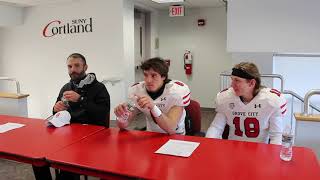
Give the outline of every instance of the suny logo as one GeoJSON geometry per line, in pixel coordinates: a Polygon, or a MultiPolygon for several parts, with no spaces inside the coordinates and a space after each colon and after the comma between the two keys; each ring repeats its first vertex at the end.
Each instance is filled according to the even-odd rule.
{"type": "Polygon", "coordinates": [[[54,20],[48,23],[44,28],[42,33],[44,37],[52,37],[57,35],[66,34],[84,33],[88,33],[93,31],[93,22],[92,18],[88,18],[90,19],[79,19],[73,20],[70,22],[65,23],[59,20],[54,20]]]}

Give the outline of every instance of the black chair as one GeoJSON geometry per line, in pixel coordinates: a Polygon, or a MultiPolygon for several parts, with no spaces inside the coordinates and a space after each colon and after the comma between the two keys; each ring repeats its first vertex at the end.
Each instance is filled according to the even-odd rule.
{"type": "Polygon", "coordinates": [[[226,125],[223,132],[222,137],[222,139],[228,139],[229,133],[229,125],[226,125]]]}

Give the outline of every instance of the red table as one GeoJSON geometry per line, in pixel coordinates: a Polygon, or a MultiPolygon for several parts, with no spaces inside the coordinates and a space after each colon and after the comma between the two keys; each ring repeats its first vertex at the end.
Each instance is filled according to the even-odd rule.
{"type": "Polygon", "coordinates": [[[210,139],[206,138],[176,135],[169,136],[164,134],[139,131],[119,131],[119,129],[110,128],[99,132],[59,151],[48,156],[47,158],[52,167],[68,170],[84,174],[96,176],[104,178],[117,177],[121,178],[134,177],[149,179],[167,179],[200,180],[204,179],[231,180],[235,179],[240,180],[299,180],[320,179],[320,167],[315,155],[310,149],[299,147],[294,147],[292,161],[288,162],[281,161],[279,157],[280,146],[227,140],[210,139]],[[189,158],[178,157],[166,155],[155,154],[154,152],[170,139],[174,139],[200,142],[199,146],[189,158]]]}
{"type": "Polygon", "coordinates": [[[4,124],[8,122],[20,123],[25,125],[24,127],[5,132],[6,133],[0,133],[0,158],[4,158],[13,160],[21,162],[29,163],[37,166],[41,166],[46,164],[45,157],[49,154],[57,151],[65,147],[89,136],[105,128],[101,126],[74,124],[70,125],[59,128],[47,127],[45,121],[40,119],[35,119],[2,115],[0,115],[0,124],[4,124]]]}

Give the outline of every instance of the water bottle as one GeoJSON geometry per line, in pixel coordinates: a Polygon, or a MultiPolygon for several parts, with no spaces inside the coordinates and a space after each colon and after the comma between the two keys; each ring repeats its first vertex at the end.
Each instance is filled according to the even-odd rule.
{"type": "Polygon", "coordinates": [[[292,153],[293,155],[292,149],[294,136],[292,132],[291,133],[291,128],[287,127],[286,127],[282,135],[282,145],[280,153],[280,158],[285,161],[290,161],[292,158],[292,153]]]}
{"type": "Polygon", "coordinates": [[[68,108],[69,107],[69,103],[67,99],[66,98],[62,96],[61,99],[61,100],[66,107],[68,108]]]}
{"type": "Polygon", "coordinates": [[[133,112],[136,105],[136,99],[134,98],[129,98],[126,103],[127,107],[127,109],[125,110],[127,110],[122,116],[118,117],[117,118],[118,121],[122,122],[126,122],[128,119],[131,111],[132,112],[133,112]]]}

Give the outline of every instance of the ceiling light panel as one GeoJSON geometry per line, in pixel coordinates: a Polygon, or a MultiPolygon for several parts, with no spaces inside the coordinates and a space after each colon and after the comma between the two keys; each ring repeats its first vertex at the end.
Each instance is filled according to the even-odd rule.
{"type": "Polygon", "coordinates": [[[177,3],[184,2],[184,0],[150,0],[157,3],[177,3]]]}

